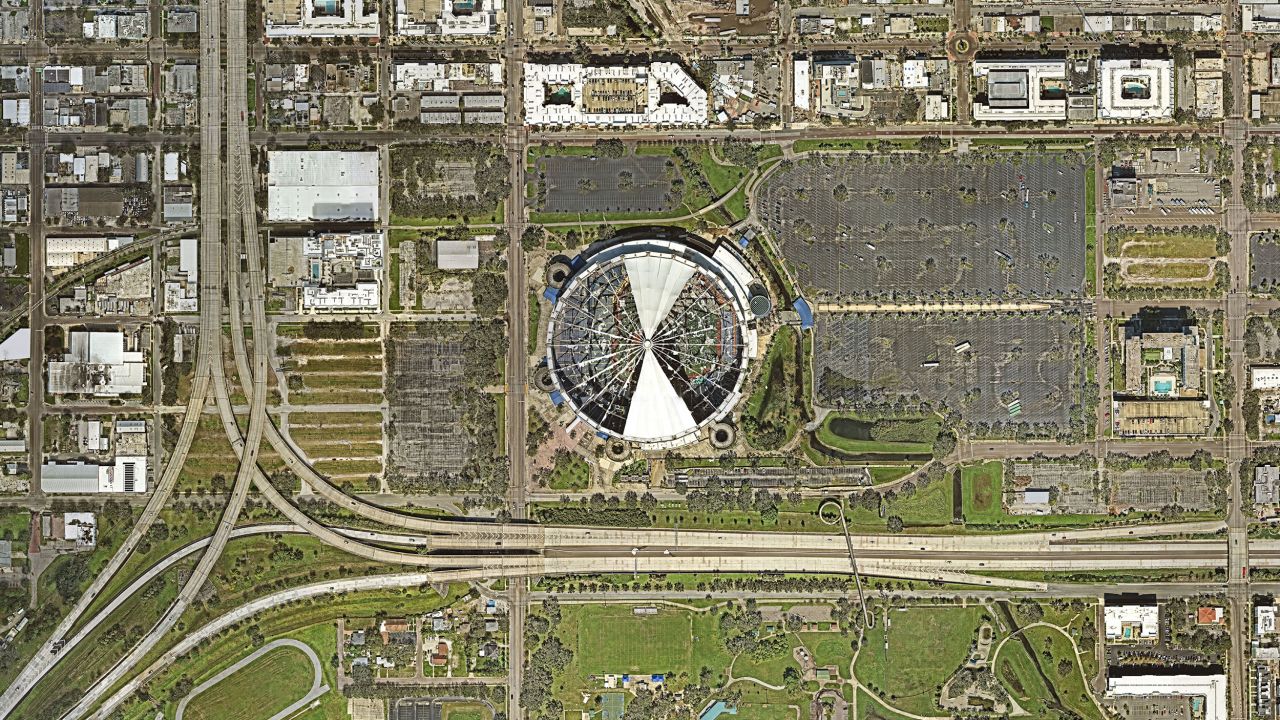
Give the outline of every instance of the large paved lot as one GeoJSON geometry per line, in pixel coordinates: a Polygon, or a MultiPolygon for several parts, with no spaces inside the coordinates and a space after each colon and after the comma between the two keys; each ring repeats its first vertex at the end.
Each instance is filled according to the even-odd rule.
{"type": "Polygon", "coordinates": [[[795,267],[803,284],[820,295],[851,298],[879,296],[1044,297],[1073,296],[1081,293],[1085,260],[1085,183],[1083,162],[1076,155],[1039,155],[1021,159],[975,155],[961,158],[903,155],[875,157],[855,155],[804,160],[772,175],[763,185],[755,203],[760,219],[781,242],[784,256],[795,267]]]}
{"type": "Polygon", "coordinates": [[[847,314],[820,317],[815,343],[815,367],[818,402],[831,405],[874,406],[926,403],[955,410],[969,423],[1056,423],[1065,430],[1072,405],[1079,402],[1080,380],[1073,359],[1080,356],[1079,318],[1069,314],[911,316],[847,314]],[[957,353],[955,346],[968,341],[970,349],[957,353]]]}
{"type": "Polygon", "coordinates": [[[666,156],[648,155],[633,155],[617,159],[578,156],[552,156],[539,160],[539,169],[544,175],[545,198],[540,209],[547,212],[618,212],[663,212],[671,210],[679,199],[679,193],[672,195],[672,180],[680,174],[666,156]]]}

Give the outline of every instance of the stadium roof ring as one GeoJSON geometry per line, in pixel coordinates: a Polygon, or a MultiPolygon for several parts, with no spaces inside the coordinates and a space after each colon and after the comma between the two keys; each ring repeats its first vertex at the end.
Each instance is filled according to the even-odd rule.
{"type": "Polygon", "coordinates": [[[602,438],[619,438],[649,448],[675,447],[698,440],[706,426],[724,419],[740,399],[748,364],[757,355],[757,336],[751,298],[760,286],[744,260],[729,243],[713,244],[690,235],[674,239],[662,231],[595,245],[572,262],[572,272],[556,295],[547,330],[547,362],[555,387],[556,401],[565,403],[602,438]]]}

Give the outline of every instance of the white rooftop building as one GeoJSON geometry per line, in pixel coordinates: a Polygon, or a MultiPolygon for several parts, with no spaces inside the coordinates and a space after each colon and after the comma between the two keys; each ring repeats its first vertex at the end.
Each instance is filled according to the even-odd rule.
{"type": "Polygon", "coordinates": [[[442,270],[476,270],[479,265],[479,243],[474,239],[468,240],[440,240],[436,242],[436,259],[437,267],[442,270]]]}
{"type": "Polygon", "coordinates": [[[574,423],[585,422],[601,437],[621,437],[649,448],[674,447],[695,441],[704,427],[725,418],[740,398],[748,362],[757,355],[757,336],[749,303],[753,275],[734,250],[722,244],[709,254],[705,248],[657,238],[625,241],[590,255],[557,293],[547,327],[548,364],[555,387],[551,400],[568,405],[577,416],[574,423]],[[624,339],[614,332],[619,327],[632,328],[635,334],[624,339]]]}
{"type": "Polygon", "coordinates": [[[198,237],[181,238],[179,249],[179,264],[178,273],[182,278],[166,280],[164,284],[164,304],[166,312],[196,312],[198,308],[198,284],[199,280],[198,269],[198,237]]]}
{"type": "Polygon", "coordinates": [[[0,118],[5,124],[14,126],[25,127],[30,125],[30,98],[20,98],[18,99],[5,99],[0,102],[0,118]]]}
{"type": "Polygon", "coordinates": [[[1107,697],[1146,697],[1151,696],[1204,697],[1203,720],[1224,720],[1228,717],[1227,706],[1227,681],[1224,674],[1211,675],[1156,675],[1117,677],[1108,678],[1107,697]]]}
{"type": "Polygon", "coordinates": [[[1105,637],[1109,640],[1127,640],[1154,639],[1158,633],[1159,609],[1157,605],[1107,605],[1104,609],[1105,637]]]}
{"type": "Polygon", "coordinates": [[[1242,29],[1245,32],[1272,33],[1280,32],[1280,3],[1273,0],[1241,0],[1240,5],[1242,29]]]}
{"type": "Polygon", "coordinates": [[[412,62],[394,64],[393,69],[392,89],[398,92],[426,91],[435,92],[446,92],[456,89],[456,85],[466,83],[475,85],[494,86],[502,86],[503,68],[501,63],[439,63],[433,62],[421,63],[412,62]]]}
{"type": "Polygon", "coordinates": [[[1098,109],[1098,118],[1105,120],[1159,120],[1172,118],[1174,108],[1173,81],[1174,69],[1172,60],[1162,59],[1113,59],[1101,61],[1098,109]]]}
{"type": "Polygon", "coordinates": [[[80,237],[46,237],[46,268],[57,270],[72,267],[77,264],[89,261],[95,256],[115,250],[133,242],[134,236],[84,236],[80,237]]]}
{"type": "Polygon", "coordinates": [[[67,464],[47,463],[41,466],[41,487],[43,492],[75,494],[141,492],[147,492],[147,458],[143,456],[119,456],[110,464],[101,465],[81,462],[67,464]]]}
{"type": "Polygon", "coordinates": [[[144,385],[146,364],[143,351],[126,351],[124,332],[75,331],[70,333],[70,346],[62,361],[48,363],[48,391],[54,394],[89,394],[106,397],[141,393],[144,385]]]}
{"type": "Polygon", "coordinates": [[[338,234],[305,238],[303,254],[311,263],[314,272],[328,272],[303,288],[303,308],[310,310],[377,310],[380,306],[379,278],[383,264],[384,240],[381,232],[368,233],[338,234]]]}
{"type": "Polygon", "coordinates": [[[1263,390],[1267,391],[1280,389],[1280,367],[1250,367],[1250,387],[1254,390],[1263,390]]]}
{"type": "MultiPolygon", "coordinates": [[[[441,0],[438,13],[433,13],[428,17],[420,17],[410,9],[407,0],[396,0],[396,34],[411,36],[435,35],[452,36],[478,36],[494,34],[497,30],[497,15],[504,10],[504,0],[441,0]]],[[[427,8],[429,4],[417,2],[414,7],[427,8]]]]}
{"type": "Polygon", "coordinates": [[[272,222],[299,222],[333,220],[352,221],[373,221],[379,217],[379,160],[377,151],[270,151],[268,155],[268,220],[272,222]]]}
{"type": "Polygon", "coordinates": [[[1276,629],[1277,610],[1275,606],[1257,606],[1255,609],[1255,635],[1262,636],[1273,634],[1276,629]]]}
{"type": "Polygon", "coordinates": [[[96,531],[97,527],[95,514],[87,512],[68,512],[63,514],[64,537],[67,541],[71,541],[82,547],[92,547],[96,542],[96,531]]]}
{"type": "Polygon", "coordinates": [[[1065,120],[1067,116],[1067,65],[1065,60],[1051,59],[1029,59],[1025,60],[979,60],[972,63],[974,77],[987,80],[985,98],[974,98],[973,119],[981,121],[1042,121],[1065,120]]]}
{"type": "Polygon", "coordinates": [[[796,109],[810,110],[811,60],[807,59],[798,59],[794,61],[793,86],[793,104],[796,109]]]}
{"type": "Polygon", "coordinates": [[[0,361],[23,360],[30,358],[30,328],[20,328],[0,343],[0,361]]]}
{"type": "Polygon", "coordinates": [[[524,67],[524,102],[525,120],[528,125],[620,127],[636,125],[701,126],[708,124],[708,94],[679,64],[667,62],[656,62],[646,66],[586,66],[578,64],[547,65],[526,63],[524,67]]]}
{"type": "Polygon", "coordinates": [[[354,36],[376,37],[379,33],[377,4],[363,0],[294,0],[300,6],[296,12],[288,12],[282,16],[272,11],[273,3],[268,3],[265,15],[265,34],[269,37],[321,37],[354,36]]]}

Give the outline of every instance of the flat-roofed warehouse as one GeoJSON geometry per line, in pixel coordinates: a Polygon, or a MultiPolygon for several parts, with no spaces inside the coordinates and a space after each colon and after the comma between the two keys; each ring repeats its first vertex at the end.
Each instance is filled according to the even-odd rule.
{"type": "Polygon", "coordinates": [[[378,153],[374,151],[273,151],[268,153],[268,220],[272,222],[341,221],[372,221],[378,219],[379,205],[378,153]]]}

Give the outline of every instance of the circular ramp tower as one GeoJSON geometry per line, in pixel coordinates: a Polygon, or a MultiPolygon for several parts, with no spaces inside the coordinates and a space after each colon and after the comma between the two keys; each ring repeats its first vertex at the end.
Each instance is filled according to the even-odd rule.
{"type": "Polygon", "coordinates": [[[748,363],[756,354],[756,332],[750,304],[752,275],[740,256],[727,245],[711,246],[700,240],[683,241],[655,238],[627,240],[596,249],[575,261],[573,271],[557,295],[547,328],[547,364],[560,398],[601,437],[617,437],[650,448],[675,447],[697,440],[703,428],[726,417],[740,398],[748,363]]]}

